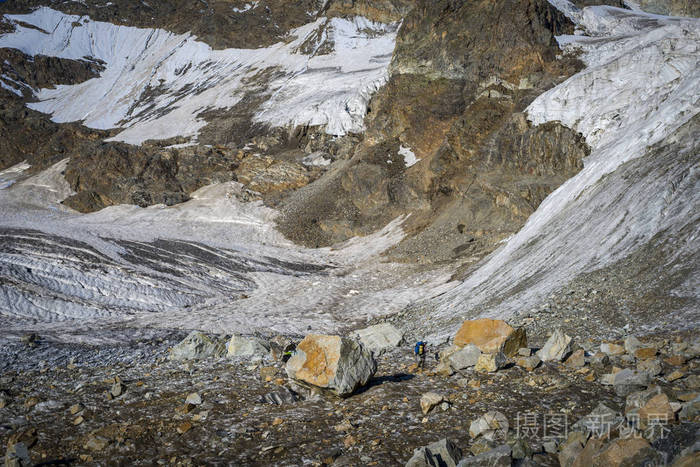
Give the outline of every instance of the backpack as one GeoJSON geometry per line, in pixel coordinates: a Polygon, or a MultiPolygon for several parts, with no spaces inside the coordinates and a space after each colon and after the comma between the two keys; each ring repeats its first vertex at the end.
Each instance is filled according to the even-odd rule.
{"type": "Polygon", "coordinates": [[[417,342],[414,349],[414,353],[417,355],[423,355],[424,353],[425,347],[425,343],[421,341],[417,342]]]}

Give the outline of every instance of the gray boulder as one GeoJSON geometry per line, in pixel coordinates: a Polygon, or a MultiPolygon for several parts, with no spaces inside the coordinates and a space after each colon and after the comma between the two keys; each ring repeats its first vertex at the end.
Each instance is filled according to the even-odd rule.
{"type": "Polygon", "coordinates": [[[625,397],[631,393],[645,389],[649,384],[651,380],[649,373],[630,369],[623,369],[610,378],[615,392],[618,396],[625,397]]]}
{"type": "Polygon", "coordinates": [[[220,358],[225,354],[226,350],[225,341],[215,336],[210,336],[198,331],[192,331],[186,338],[171,349],[169,357],[172,360],[197,360],[211,358],[220,358]]]}
{"type": "Polygon", "coordinates": [[[271,404],[280,406],[287,404],[292,404],[300,400],[299,395],[295,392],[287,388],[282,388],[282,389],[275,391],[270,392],[259,397],[259,402],[271,404]]]}
{"type": "Polygon", "coordinates": [[[537,353],[539,357],[543,362],[550,361],[562,361],[571,351],[572,338],[564,333],[560,329],[556,329],[552,335],[545,344],[537,353]]]}
{"type": "Polygon", "coordinates": [[[503,445],[494,449],[478,455],[476,456],[464,458],[459,463],[457,467],[484,467],[511,466],[512,461],[511,454],[511,447],[507,445],[503,445]]]}
{"type": "Polygon", "coordinates": [[[617,412],[600,402],[597,407],[589,414],[585,416],[572,425],[569,430],[571,432],[580,432],[597,436],[604,436],[617,427],[624,421],[624,417],[617,412]]]}
{"type": "Polygon", "coordinates": [[[461,348],[453,345],[440,353],[440,362],[436,370],[440,374],[448,376],[453,374],[455,371],[459,371],[470,367],[474,367],[478,362],[481,355],[479,348],[472,344],[468,344],[461,348]]]}
{"type": "Polygon", "coordinates": [[[415,450],[413,456],[406,465],[406,467],[455,467],[462,456],[462,452],[453,441],[446,439],[441,440],[415,450]]]}
{"type": "Polygon", "coordinates": [[[233,335],[229,341],[227,348],[227,358],[243,358],[256,360],[260,360],[270,357],[270,344],[266,341],[262,339],[254,337],[246,337],[237,335],[233,335]]]}
{"type": "Polygon", "coordinates": [[[380,355],[385,352],[400,345],[404,339],[403,333],[390,323],[381,323],[364,329],[358,330],[352,333],[350,337],[354,338],[360,341],[365,348],[375,353],[375,355],[380,355]]]}

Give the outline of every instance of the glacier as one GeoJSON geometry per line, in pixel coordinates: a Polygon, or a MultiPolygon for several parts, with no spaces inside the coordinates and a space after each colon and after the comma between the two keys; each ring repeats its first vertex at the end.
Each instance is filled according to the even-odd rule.
{"type": "MultiPolygon", "coordinates": [[[[528,118],[534,125],[556,120],[582,133],[591,148],[591,155],[584,160],[584,169],[547,197],[521,230],[490,256],[462,284],[435,300],[436,317],[444,324],[434,331],[444,337],[450,332],[444,323],[479,314],[503,317],[531,309],[579,274],[602,268],[629,255],[650,241],[670,240],[678,247],[667,259],[669,269],[699,249],[698,230],[700,223],[700,172],[698,168],[698,126],[696,117],[700,109],[700,20],[692,18],[673,18],[602,6],[579,9],[566,0],[551,0],[552,4],[569,16],[584,34],[557,38],[565,52],[578,52],[586,65],[585,69],[537,98],[527,109],[528,118]]],[[[697,296],[700,291],[696,283],[691,294],[697,296]]]]}

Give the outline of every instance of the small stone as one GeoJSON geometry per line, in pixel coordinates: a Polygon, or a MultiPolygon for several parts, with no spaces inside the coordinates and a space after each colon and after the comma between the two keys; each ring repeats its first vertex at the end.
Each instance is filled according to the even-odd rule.
{"type": "Polygon", "coordinates": [[[27,446],[22,442],[10,442],[7,447],[4,466],[9,467],[20,467],[33,465],[31,459],[27,446]]]}
{"type": "Polygon", "coordinates": [[[503,413],[496,411],[490,411],[472,422],[469,428],[469,433],[472,438],[476,438],[482,436],[486,439],[492,441],[500,439],[501,440],[505,440],[507,436],[509,425],[507,419],[503,413]]]}
{"type": "Polygon", "coordinates": [[[94,451],[101,451],[107,447],[110,441],[102,437],[91,434],[88,439],[84,446],[87,449],[94,451]]]}
{"type": "Polygon", "coordinates": [[[594,365],[606,366],[609,365],[610,361],[609,357],[605,354],[601,352],[596,352],[591,358],[591,364],[594,365]]]}
{"type": "Polygon", "coordinates": [[[675,370],[665,378],[670,382],[672,382],[680,379],[684,377],[685,375],[686,374],[679,370],[675,370]]]}
{"type": "Polygon", "coordinates": [[[271,367],[267,366],[269,367],[264,367],[260,368],[260,376],[263,381],[268,382],[272,381],[277,374],[279,370],[275,367],[271,367]]]}
{"type": "Polygon", "coordinates": [[[625,351],[629,354],[633,355],[636,351],[638,349],[642,347],[642,344],[636,337],[632,336],[628,336],[624,341],[624,345],[625,351]]]}
{"type": "Polygon", "coordinates": [[[73,420],[73,425],[80,425],[82,422],[83,424],[84,418],[81,416],[79,416],[73,420]]]}
{"type": "Polygon", "coordinates": [[[1,395],[0,396],[0,409],[1,409],[5,408],[8,404],[8,401],[5,396],[1,395]]]}
{"type": "Polygon", "coordinates": [[[126,390],[126,386],[120,381],[116,381],[112,386],[109,393],[113,398],[117,398],[122,395],[125,391],[126,390]]]}
{"type": "Polygon", "coordinates": [[[660,361],[655,358],[651,358],[653,359],[642,360],[638,362],[637,367],[638,371],[647,373],[652,377],[657,376],[662,373],[662,366],[660,361]]]}
{"type": "Polygon", "coordinates": [[[420,404],[422,412],[425,415],[429,413],[433,408],[444,401],[444,396],[434,392],[429,392],[424,394],[423,394],[420,400],[420,404]]]}
{"type": "Polygon", "coordinates": [[[685,364],[686,360],[684,356],[680,355],[676,355],[669,357],[664,360],[668,365],[673,366],[681,366],[685,364]]]}
{"type": "Polygon", "coordinates": [[[192,428],[192,424],[188,421],[184,421],[178,425],[176,429],[178,434],[183,434],[187,432],[192,428]]]}
{"type": "Polygon", "coordinates": [[[609,467],[617,467],[637,465],[641,465],[645,462],[652,462],[658,460],[659,456],[647,441],[642,438],[623,438],[612,441],[604,447],[602,451],[593,457],[593,465],[597,465],[609,467]]]}
{"type": "Polygon", "coordinates": [[[587,441],[588,437],[587,435],[579,431],[572,431],[567,438],[559,447],[558,459],[561,467],[572,467],[572,466],[583,450],[587,441]]]}
{"type": "Polygon", "coordinates": [[[620,396],[626,396],[630,393],[644,389],[649,384],[650,380],[649,374],[630,369],[624,369],[615,373],[607,375],[603,375],[601,382],[604,384],[612,384],[616,393],[620,396]]]}
{"type": "Polygon", "coordinates": [[[413,455],[406,465],[406,467],[429,467],[433,466],[450,467],[455,467],[462,457],[462,452],[452,440],[447,439],[443,439],[423,447],[416,449],[413,455]]]}
{"type": "Polygon", "coordinates": [[[357,444],[357,442],[355,438],[351,435],[348,435],[344,440],[343,445],[347,448],[351,447],[357,444]]]}
{"type": "Polygon", "coordinates": [[[540,358],[536,354],[528,357],[521,357],[516,360],[516,365],[528,371],[533,371],[541,362],[540,358]]]}
{"type": "Polygon", "coordinates": [[[542,361],[562,361],[571,351],[571,346],[572,338],[564,333],[559,329],[556,329],[552,335],[545,344],[537,353],[542,361]]]}
{"type": "Polygon", "coordinates": [[[652,347],[647,347],[645,348],[641,348],[637,349],[634,353],[635,358],[642,360],[650,359],[654,358],[657,354],[657,349],[656,349],[652,347]]]}
{"type": "Polygon", "coordinates": [[[682,394],[677,396],[677,399],[683,402],[687,402],[692,400],[698,397],[700,394],[696,392],[691,392],[693,393],[688,393],[682,394]]]}
{"type": "Polygon", "coordinates": [[[570,432],[594,433],[598,433],[601,429],[601,427],[615,427],[624,421],[624,417],[617,412],[611,409],[602,403],[599,403],[597,407],[590,413],[579,420],[570,427],[570,432]]]}
{"type": "Polygon", "coordinates": [[[201,396],[197,393],[190,393],[186,398],[185,404],[197,405],[201,405],[202,401],[201,396]]]}
{"type": "Polygon", "coordinates": [[[281,418],[278,417],[273,420],[272,425],[273,426],[281,425],[285,421],[281,418]]]}
{"type": "Polygon", "coordinates": [[[552,440],[543,443],[543,448],[546,453],[552,454],[556,454],[558,450],[558,445],[556,441],[552,440]]]}
{"type": "Polygon", "coordinates": [[[476,456],[464,458],[459,462],[458,467],[504,467],[511,466],[512,462],[511,453],[511,447],[507,445],[503,445],[496,448],[476,456]]]}
{"type": "Polygon", "coordinates": [[[71,415],[75,415],[79,412],[83,410],[83,408],[82,404],[78,404],[80,403],[72,405],[69,409],[69,411],[71,415]]]}
{"type": "Polygon", "coordinates": [[[507,363],[507,358],[503,352],[499,352],[494,354],[489,354],[485,353],[480,355],[477,362],[475,366],[475,371],[486,372],[495,372],[504,367],[507,363]]]}
{"type": "Polygon", "coordinates": [[[571,354],[566,360],[564,364],[571,368],[581,368],[585,366],[585,353],[583,349],[579,349],[571,354]]]}
{"type": "Polygon", "coordinates": [[[521,347],[518,351],[518,355],[524,357],[528,357],[532,355],[532,349],[525,347],[521,347]]]}
{"type": "Polygon", "coordinates": [[[32,408],[40,402],[39,398],[35,396],[31,396],[26,399],[24,403],[24,406],[28,408],[32,408]]]}
{"type": "Polygon", "coordinates": [[[651,398],[638,412],[639,416],[640,426],[643,430],[646,428],[649,421],[654,419],[663,421],[664,423],[671,422],[675,419],[675,413],[669,402],[668,397],[662,393],[651,398]]]}
{"type": "Polygon", "coordinates": [[[600,351],[610,356],[616,356],[621,355],[625,353],[625,349],[623,346],[613,343],[606,342],[600,345],[600,351]]]}

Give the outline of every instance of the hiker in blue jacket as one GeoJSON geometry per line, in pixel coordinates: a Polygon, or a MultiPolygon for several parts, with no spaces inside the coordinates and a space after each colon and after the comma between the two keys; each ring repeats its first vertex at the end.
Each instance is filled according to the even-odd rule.
{"type": "Polygon", "coordinates": [[[417,366],[417,368],[423,369],[425,364],[425,360],[427,343],[422,341],[418,341],[415,345],[414,350],[414,355],[417,366]]]}

